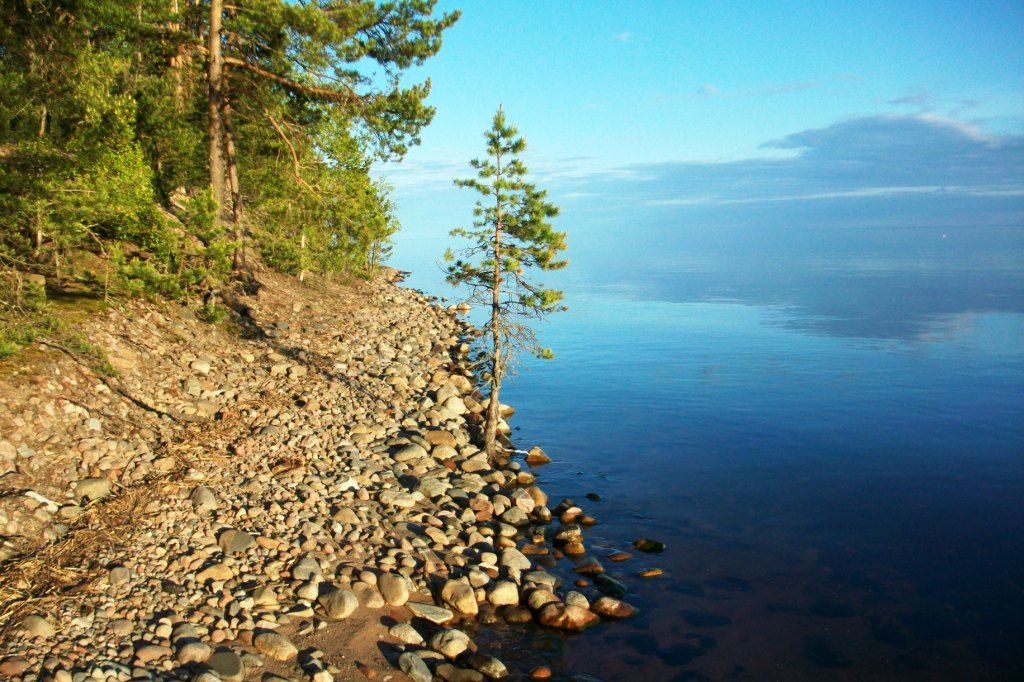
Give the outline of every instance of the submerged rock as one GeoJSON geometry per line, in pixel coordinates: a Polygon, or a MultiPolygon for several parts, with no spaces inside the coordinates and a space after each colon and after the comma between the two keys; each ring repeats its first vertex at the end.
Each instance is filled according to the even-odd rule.
{"type": "Polygon", "coordinates": [[[661,553],[666,549],[666,545],[663,542],[646,538],[641,538],[633,542],[634,547],[643,552],[648,553],[661,553]]]}

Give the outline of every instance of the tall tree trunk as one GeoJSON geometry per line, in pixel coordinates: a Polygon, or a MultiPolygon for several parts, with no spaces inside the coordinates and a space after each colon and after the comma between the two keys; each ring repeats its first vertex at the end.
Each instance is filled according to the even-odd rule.
{"type": "MultiPolygon", "coordinates": [[[[44,223],[41,209],[37,205],[35,219],[35,225],[33,238],[34,244],[34,255],[37,259],[40,256],[44,239],[44,232],[43,227],[44,223]]],[[[43,105],[41,109],[38,129],[37,132],[37,138],[41,140],[45,136],[48,110],[46,105],[43,105]]]]}
{"type": "Polygon", "coordinates": [[[217,208],[216,221],[221,222],[223,218],[225,176],[224,153],[224,128],[221,114],[223,89],[223,58],[221,46],[221,33],[223,0],[210,0],[210,11],[207,70],[208,80],[208,156],[211,188],[217,208]]]}
{"type": "Polygon", "coordinates": [[[492,336],[491,391],[486,416],[484,441],[489,457],[493,459],[498,455],[498,447],[496,442],[499,417],[499,397],[503,373],[502,345],[500,324],[501,267],[502,210],[500,187],[502,174],[500,152],[496,157],[497,170],[494,183],[496,199],[496,213],[493,255],[491,328],[492,336]]]}
{"type": "MultiPolygon", "coordinates": [[[[179,112],[183,111],[185,96],[183,75],[182,72],[185,61],[186,50],[184,45],[179,42],[176,48],[176,54],[170,57],[169,62],[175,83],[174,94],[175,110],[179,112]]],[[[176,33],[182,30],[182,24],[178,21],[179,11],[179,0],[171,0],[171,13],[174,18],[169,24],[169,28],[176,33]]]]}
{"type": "Polygon", "coordinates": [[[246,264],[244,239],[242,202],[238,175],[236,151],[234,140],[230,102],[226,96],[224,100],[223,121],[228,168],[228,177],[231,196],[233,235],[236,244],[233,256],[233,270],[242,270],[246,264]]]}
{"type": "Polygon", "coordinates": [[[34,235],[34,255],[37,259],[40,256],[44,239],[44,223],[41,209],[37,207],[34,220],[35,224],[34,235]]]}

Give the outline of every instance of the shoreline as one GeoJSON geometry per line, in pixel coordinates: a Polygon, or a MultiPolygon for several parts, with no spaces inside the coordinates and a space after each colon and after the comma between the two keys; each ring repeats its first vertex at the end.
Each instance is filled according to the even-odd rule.
{"type": "MultiPolygon", "coordinates": [[[[138,400],[133,404],[58,352],[48,361],[49,380],[4,374],[0,385],[12,423],[3,423],[4,489],[22,488],[21,494],[5,497],[0,518],[7,526],[31,519],[53,542],[26,549],[0,566],[5,584],[0,673],[14,680],[61,680],[159,678],[256,679],[265,674],[322,682],[390,676],[419,680],[524,678],[532,671],[507,670],[459,629],[469,623],[536,621],[568,632],[631,614],[633,608],[611,597],[561,589],[561,579],[546,571],[563,557],[583,554],[582,525],[591,522],[576,505],[549,503],[528,468],[514,459],[492,466],[474,442],[473,424],[484,405],[464,361],[471,326],[421,293],[378,280],[351,288],[323,285],[317,291],[275,274],[250,308],[260,334],[242,338],[137,301],[88,320],[90,338],[109,349],[118,387],[138,400]],[[34,473],[20,463],[39,461],[37,451],[65,453],[34,473]]],[[[589,588],[602,570],[596,560],[583,560],[579,588],[589,588]]]]}

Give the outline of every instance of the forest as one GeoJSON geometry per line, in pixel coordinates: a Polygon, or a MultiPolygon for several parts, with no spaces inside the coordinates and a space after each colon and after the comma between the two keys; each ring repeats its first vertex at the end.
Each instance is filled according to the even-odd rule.
{"type": "Polygon", "coordinates": [[[440,51],[443,33],[458,19],[457,13],[435,14],[435,0],[228,0],[3,0],[0,33],[0,252],[5,308],[20,307],[44,286],[51,291],[78,290],[109,297],[139,295],[184,299],[267,268],[304,277],[309,273],[350,278],[369,275],[388,254],[390,238],[399,229],[387,185],[370,174],[373,162],[401,159],[432,118],[429,80],[408,84],[404,74],[440,51]]]}

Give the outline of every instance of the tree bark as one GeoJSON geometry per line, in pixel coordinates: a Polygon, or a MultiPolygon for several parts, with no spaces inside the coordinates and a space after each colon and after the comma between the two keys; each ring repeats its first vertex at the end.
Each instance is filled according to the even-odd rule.
{"type": "Polygon", "coordinates": [[[499,397],[503,373],[502,360],[502,348],[500,328],[501,259],[502,211],[500,187],[502,174],[500,152],[496,156],[495,196],[496,200],[496,212],[493,257],[491,322],[492,340],[491,391],[486,415],[484,440],[488,456],[493,460],[497,455],[498,446],[496,442],[499,416],[499,397]]]}
{"type": "Polygon", "coordinates": [[[221,223],[224,203],[225,169],[224,158],[224,129],[222,117],[223,73],[224,64],[221,46],[221,37],[223,0],[211,0],[208,43],[207,50],[208,100],[208,154],[211,188],[217,208],[216,220],[221,223]]]}
{"type": "Polygon", "coordinates": [[[242,202],[238,174],[236,152],[232,123],[230,100],[224,97],[223,122],[228,168],[228,178],[231,197],[233,232],[233,237],[236,244],[233,256],[233,270],[243,270],[246,264],[244,239],[242,202]]]}
{"type": "MultiPolygon", "coordinates": [[[[179,43],[176,48],[176,54],[170,57],[169,62],[175,83],[174,94],[175,110],[179,112],[183,111],[184,107],[185,96],[184,83],[182,71],[184,66],[186,51],[185,46],[179,43]]],[[[180,31],[182,27],[178,20],[180,12],[179,5],[179,0],[171,0],[171,13],[174,18],[169,24],[169,28],[176,33],[180,31]]]]}

